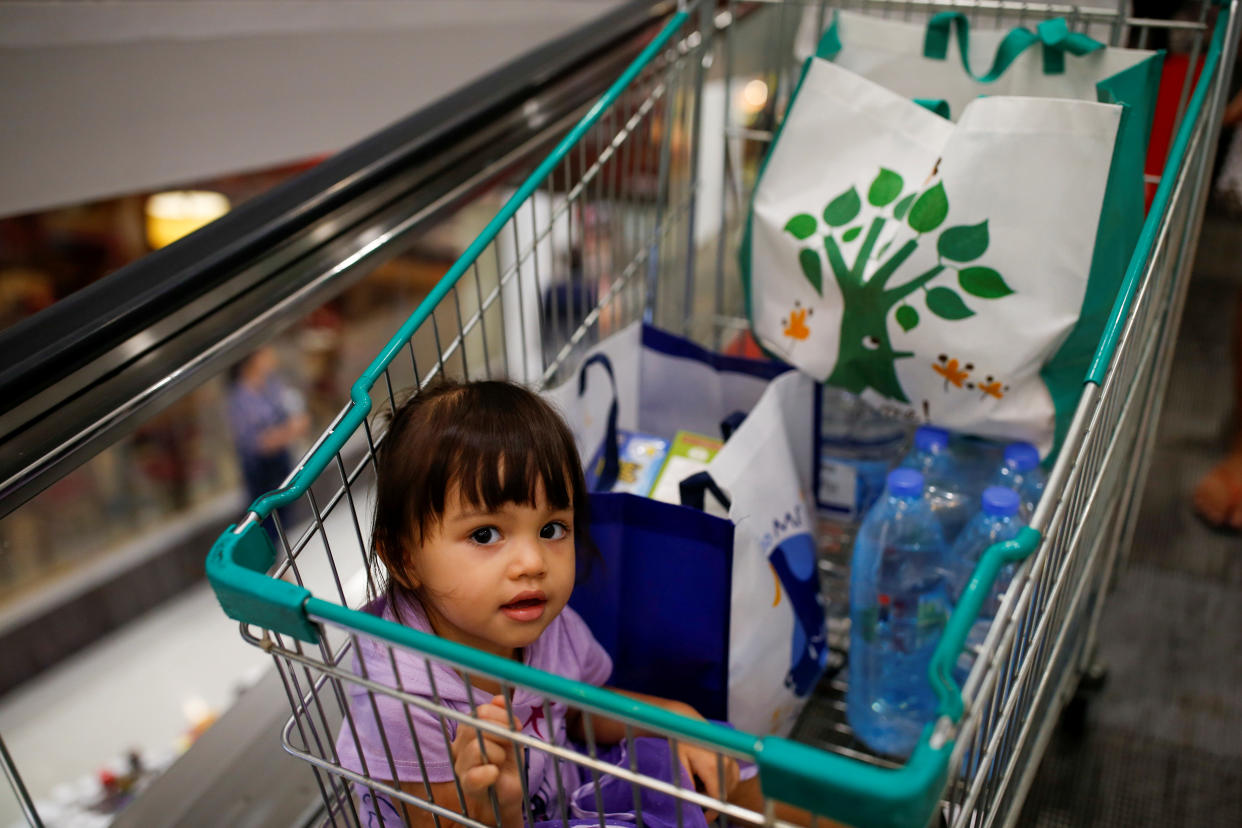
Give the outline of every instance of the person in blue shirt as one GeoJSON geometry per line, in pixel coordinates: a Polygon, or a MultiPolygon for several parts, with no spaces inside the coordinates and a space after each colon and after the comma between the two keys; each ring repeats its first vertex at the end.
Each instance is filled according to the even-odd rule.
{"type": "MultiPolygon", "coordinates": [[[[292,447],[306,436],[310,424],[301,395],[285,383],[278,374],[279,359],[273,347],[263,346],[230,368],[227,410],[249,503],[280,486],[293,468],[292,447]]],[[[294,515],[287,507],[279,512],[286,531],[294,515]]],[[[273,528],[268,524],[268,530],[275,540],[273,528]]]]}

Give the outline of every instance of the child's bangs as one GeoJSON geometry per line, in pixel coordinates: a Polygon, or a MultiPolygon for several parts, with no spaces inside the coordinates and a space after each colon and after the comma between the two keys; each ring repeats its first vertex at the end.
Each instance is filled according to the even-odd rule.
{"type": "Polygon", "coordinates": [[[534,507],[537,494],[541,488],[548,503],[553,509],[569,509],[573,507],[570,464],[578,462],[576,456],[566,457],[565,447],[554,432],[540,432],[532,430],[530,434],[490,435],[462,446],[452,466],[456,472],[449,485],[455,485],[464,504],[491,512],[511,503],[534,507]]]}
{"type": "Polygon", "coordinates": [[[484,383],[469,387],[474,399],[462,400],[458,421],[445,435],[451,437],[443,447],[451,456],[449,486],[456,486],[462,500],[477,508],[494,511],[509,503],[533,506],[540,487],[549,504],[556,509],[574,508],[574,474],[581,476],[578,454],[572,438],[557,414],[547,404],[526,390],[505,384],[484,383]]]}

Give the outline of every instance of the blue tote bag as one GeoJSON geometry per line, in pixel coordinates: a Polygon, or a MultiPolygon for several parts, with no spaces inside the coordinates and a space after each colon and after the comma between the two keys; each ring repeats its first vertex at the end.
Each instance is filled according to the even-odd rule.
{"type": "Polygon", "coordinates": [[[684,701],[709,718],[724,720],[750,732],[787,732],[826,664],[827,648],[816,570],[812,504],[807,502],[814,456],[814,384],[779,363],[718,355],[651,326],[635,325],[609,338],[585,357],[576,379],[546,394],[564,412],[585,458],[595,458],[591,534],[601,556],[581,573],[571,602],[614,659],[614,685],[684,701]],[[660,502],[633,494],[606,491],[617,478],[617,432],[636,432],[670,440],[678,430],[716,436],[741,421],[717,456],[735,459],[769,433],[785,453],[768,451],[763,472],[746,481],[710,468],[681,483],[682,504],[660,502]],[[738,510],[752,511],[757,492],[778,492],[775,520],[739,520],[738,510]],[[797,383],[803,394],[792,404],[772,389],[797,383]],[[790,439],[780,413],[783,405],[801,425],[790,439]],[[702,511],[710,496],[722,506],[730,518],[702,511]],[[776,654],[778,667],[754,658],[776,654]],[[770,414],[744,417],[751,410],[770,414]]]}

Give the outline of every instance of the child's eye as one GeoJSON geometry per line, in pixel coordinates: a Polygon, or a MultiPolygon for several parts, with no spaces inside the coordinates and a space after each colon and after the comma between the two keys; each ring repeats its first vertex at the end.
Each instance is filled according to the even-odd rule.
{"type": "Polygon", "coordinates": [[[500,541],[500,531],[494,527],[484,527],[474,530],[469,537],[474,542],[481,545],[489,545],[500,541]]]}
{"type": "Polygon", "coordinates": [[[544,525],[540,531],[540,538],[548,540],[559,540],[565,538],[568,534],[568,527],[563,523],[559,521],[555,521],[544,525]]]}

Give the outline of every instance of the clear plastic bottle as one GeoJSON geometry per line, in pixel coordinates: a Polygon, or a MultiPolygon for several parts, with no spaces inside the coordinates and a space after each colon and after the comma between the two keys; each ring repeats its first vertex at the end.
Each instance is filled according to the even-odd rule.
{"type": "Polygon", "coordinates": [[[925,725],[933,719],[937,705],[928,674],[930,661],[950,612],[948,559],[941,526],[924,495],[924,476],[911,469],[896,469],[887,476],[887,491],[863,520],[854,547],[850,585],[851,623],[848,689],[846,699],[847,719],[859,739],[877,752],[904,757],[913,750],[925,725]]]}
{"type": "Polygon", "coordinates": [[[952,543],[976,510],[976,499],[970,495],[963,473],[950,448],[950,435],[947,430],[932,426],[921,426],[915,431],[913,447],[902,463],[902,467],[917,470],[924,476],[927,492],[927,498],[933,511],[941,522],[946,542],[952,543]]]}
{"type": "Polygon", "coordinates": [[[886,474],[902,459],[909,438],[910,426],[879,414],[856,395],[840,389],[824,386],[822,390],[820,418],[820,454],[817,499],[821,505],[820,538],[820,573],[827,605],[830,629],[842,628],[849,615],[848,601],[850,561],[855,534],[863,517],[883,492],[886,474]]]}
{"type": "MultiPolygon", "coordinates": [[[[955,605],[964,591],[979,561],[992,545],[1014,538],[1026,522],[1020,515],[1020,498],[1017,492],[1007,487],[992,486],[984,490],[982,497],[982,507],[950,548],[949,557],[953,571],[952,582],[952,600],[955,605]]],[[[998,611],[1001,597],[1011,582],[1016,569],[1016,564],[1007,564],[998,574],[991,591],[981,607],[979,614],[968,636],[968,653],[958,662],[956,671],[959,682],[964,681],[974,656],[969,654],[981,647],[998,611]]]]}
{"type": "Polygon", "coordinates": [[[1046,476],[1040,465],[1040,459],[1038,451],[1034,445],[1024,442],[1014,442],[1006,445],[1001,465],[997,471],[991,485],[1012,489],[1017,492],[1020,498],[1020,513],[1025,521],[1030,520],[1046,486],[1046,476]]]}

